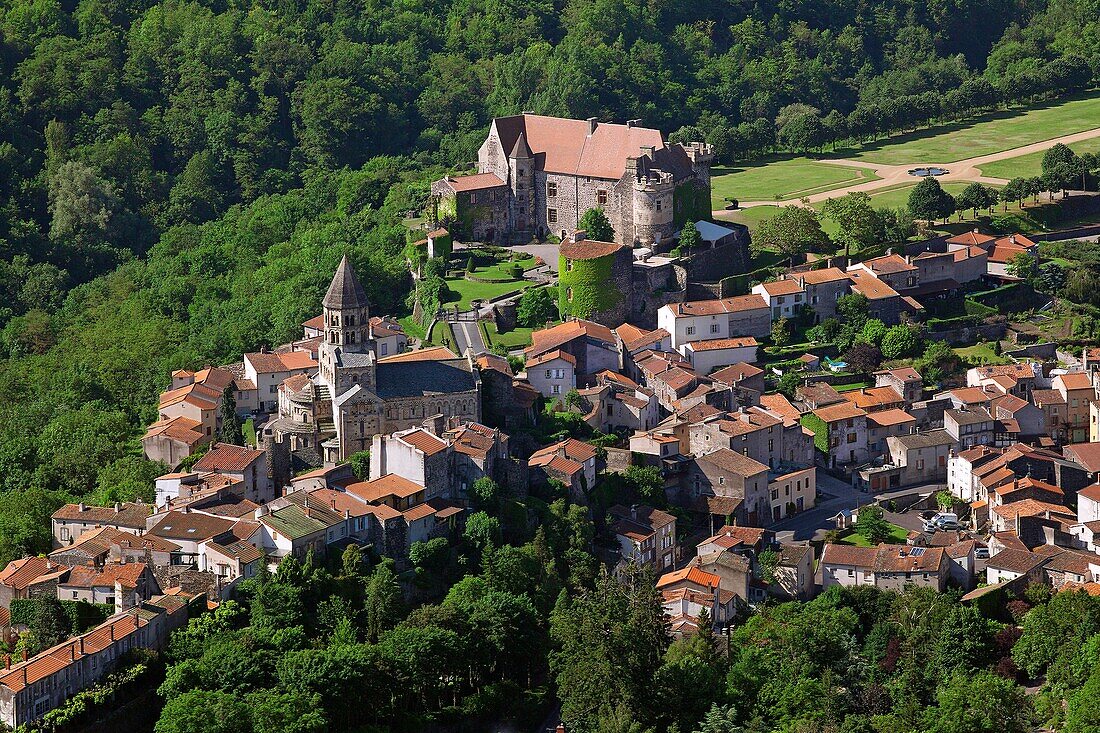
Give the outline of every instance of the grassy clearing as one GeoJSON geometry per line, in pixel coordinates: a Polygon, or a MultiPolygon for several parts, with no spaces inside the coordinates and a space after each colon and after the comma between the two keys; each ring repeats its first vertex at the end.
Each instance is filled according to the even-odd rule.
{"type": "MultiPolygon", "coordinates": [[[[1016,177],[1031,177],[1041,175],[1041,163],[1045,150],[999,161],[992,162],[981,166],[980,169],[983,175],[997,178],[1010,179],[1016,177]]],[[[1073,143],[1068,146],[1077,154],[1092,153],[1100,153],[1100,137],[1073,143]]]]}
{"type": "Polygon", "coordinates": [[[510,350],[524,348],[532,343],[531,332],[536,329],[520,327],[504,333],[499,333],[494,323],[490,322],[482,322],[484,329],[483,333],[487,338],[490,346],[502,346],[510,350]]]}
{"type": "Polygon", "coordinates": [[[257,440],[256,431],[253,418],[249,417],[242,423],[242,431],[247,445],[256,446],[257,444],[257,440]]]}
{"type": "Polygon", "coordinates": [[[533,284],[529,281],[521,280],[498,283],[481,283],[469,281],[462,278],[453,278],[445,280],[449,288],[457,297],[445,303],[449,308],[457,303],[460,310],[468,310],[474,300],[489,300],[513,291],[525,289],[533,284]]]}
{"type": "Polygon", "coordinates": [[[954,352],[964,359],[972,363],[995,364],[1002,364],[1009,363],[1010,360],[995,353],[991,342],[983,342],[971,346],[955,348],[954,352]]]}
{"type": "Polygon", "coordinates": [[[866,145],[845,155],[849,159],[892,165],[915,163],[947,163],[993,153],[1100,127],[1100,95],[1063,101],[1027,110],[1016,108],[957,123],[934,128],[866,145]]]}
{"type": "MultiPolygon", "coordinates": [[[[906,544],[908,534],[908,530],[892,523],[888,523],[890,528],[890,535],[887,544],[906,544]]],[[[871,547],[872,545],[861,535],[853,531],[852,533],[839,539],[837,543],[863,547],[871,547]]]]}
{"type": "Polygon", "coordinates": [[[724,208],[727,197],[743,200],[788,200],[864,181],[874,180],[878,178],[871,169],[840,166],[820,162],[804,157],[800,157],[735,167],[715,168],[712,172],[712,208],[716,210],[724,208]]]}

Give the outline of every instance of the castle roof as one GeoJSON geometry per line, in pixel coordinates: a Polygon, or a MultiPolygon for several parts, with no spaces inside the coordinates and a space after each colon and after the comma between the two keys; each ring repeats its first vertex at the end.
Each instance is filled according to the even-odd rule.
{"type": "Polygon", "coordinates": [[[342,259],[338,267],[322,303],[325,308],[340,310],[360,308],[364,308],[369,305],[366,292],[356,276],[346,254],[342,259]]]}
{"type": "Polygon", "coordinates": [[[546,172],[618,180],[625,174],[627,159],[639,157],[642,148],[653,148],[658,167],[670,169],[674,166],[691,168],[686,155],[677,145],[675,150],[665,146],[660,130],[632,125],[601,123],[529,114],[495,118],[494,123],[503,151],[515,150],[522,134],[537,168],[546,172]]]}
{"type": "Polygon", "coordinates": [[[533,158],[532,152],[526,141],[526,136],[524,132],[520,132],[512,149],[509,155],[510,158],[524,159],[533,158]]]}

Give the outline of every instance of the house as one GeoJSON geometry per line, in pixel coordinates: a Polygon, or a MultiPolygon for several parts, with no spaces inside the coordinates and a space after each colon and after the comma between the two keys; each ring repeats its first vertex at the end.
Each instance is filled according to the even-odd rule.
{"type": "Polygon", "coordinates": [[[861,387],[860,389],[847,391],[842,396],[845,400],[869,413],[878,410],[892,410],[901,409],[906,403],[899,392],[889,385],[879,387],[861,387]]]}
{"type": "Polygon", "coordinates": [[[815,435],[815,445],[824,452],[829,466],[848,465],[865,463],[871,457],[868,445],[867,413],[849,402],[843,401],[836,404],[811,410],[812,419],[804,423],[815,435]]]}
{"type": "Polygon", "coordinates": [[[116,613],[138,606],[153,596],[161,594],[161,590],[150,568],[140,562],[124,562],[120,563],[109,563],[100,568],[85,566],[74,567],[57,585],[57,596],[59,600],[82,601],[113,606],[116,613]]]}
{"type": "Polygon", "coordinates": [[[247,498],[260,504],[275,498],[276,488],[272,477],[269,472],[268,456],[265,451],[224,443],[217,443],[193,465],[194,471],[201,473],[210,472],[225,476],[241,484],[240,491],[247,498]]]}
{"type": "Polygon", "coordinates": [[[900,255],[892,253],[847,266],[849,274],[856,273],[862,277],[865,274],[878,280],[897,291],[910,290],[917,288],[920,284],[919,275],[919,268],[900,255]]]}
{"type": "Polygon", "coordinates": [[[775,580],[769,586],[770,592],[781,597],[800,600],[806,600],[812,597],[814,592],[813,551],[809,545],[787,543],[781,543],[779,547],[779,559],[774,572],[775,580]]]}
{"type": "Polygon", "coordinates": [[[1038,245],[1022,234],[1012,234],[995,240],[986,247],[988,255],[987,270],[988,275],[1004,280],[1017,280],[1015,276],[1009,274],[1008,265],[1013,259],[1021,254],[1028,254],[1034,259],[1038,254],[1038,245]]]}
{"type": "Polygon", "coordinates": [[[680,351],[689,361],[696,372],[705,375],[721,368],[736,364],[756,361],[759,344],[753,336],[731,338],[709,339],[690,342],[681,346],[680,351]]]}
{"type": "Polygon", "coordinates": [[[771,502],[771,516],[775,522],[814,507],[816,502],[816,467],[811,466],[785,466],[769,472],[768,486],[771,502]]]}
{"type": "Polygon", "coordinates": [[[558,349],[531,357],[525,364],[525,375],[528,382],[542,395],[553,400],[561,400],[571,390],[576,389],[576,359],[573,355],[558,349]]]}
{"type": "Polygon", "coordinates": [[[819,323],[827,319],[836,317],[836,302],[851,291],[852,280],[844,271],[834,267],[830,267],[796,274],[792,276],[805,292],[805,304],[813,311],[815,323],[819,323]]]}
{"type": "Polygon", "coordinates": [[[752,293],[761,296],[767,303],[771,311],[773,321],[780,318],[793,319],[799,317],[803,308],[806,304],[806,292],[800,283],[795,279],[781,279],[755,285],[751,290],[752,293]]]}
{"type": "Polygon", "coordinates": [[[9,609],[12,600],[55,595],[58,580],[66,575],[70,568],[51,559],[31,556],[11,561],[0,573],[0,608],[9,609]]]}
{"type": "Polygon", "coordinates": [[[1020,535],[1020,526],[1023,519],[1031,517],[1036,517],[1049,520],[1053,519],[1072,522],[1076,518],[1071,510],[1064,505],[1031,499],[1023,499],[1019,501],[992,506],[991,517],[991,525],[994,532],[1012,531],[1020,535]]]}
{"type": "Polygon", "coordinates": [[[1026,362],[970,368],[966,374],[968,387],[984,387],[988,383],[996,379],[1001,386],[1000,391],[1015,395],[1024,399],[1030,399],[1031,393],[1035,386],[1036,378],[1036,368],[1031,364],[1026,362]]]}
{"type": "Polygon", "coordinates": [[[667,304],[658,309],[657,326],[670,334],[672,348],[677,349],[689,342],[711,339],[719,339],[749,336],[760,338],[771,335],[772,312],[767,302],[760,295],[753,294],[720,299],[667,304]]]}
{"type": "Polygon", "coordinates": [[[1083,371],[1058,374],[1052,381],[1052,387],[1060,393],[1066,405],[1063,421],[1059,434],[1065,436],[1063,442],[1082,442],[1089,439],[1090,407],[1095,398],[1095,392],[1089,374],[1083,371]]]}
{"type": "Polygon", "coordinates": [[[1002,455],[1002,451],[986,446],[977,446],[963,451],[951,450],[947,461],[947,489],[956,497],[964,502],[969,503],[978,499],[976,469],[1002,455]]]}
{"type": "Polygon", "coordinates": [[[991,585],[999,583],[1014,581],[1022,577],[1033,583],[1042,583],[1044,579],[1043,567],[1051,560],[1049,556],[1037,554],[1025,549],[1005,549],[991,555],[986,564],[986,582],[991,585]]]}
{"type": "Polygon", "coordinates": [[[715,627],[728,625],[736,613],[736,593],[722,588],[719,576],[693,566],[678,571],[667,573],[658,579],[657,588],[662,593],[662,604],[674,633],[692,633],[698,628],[697,621],[702,609],[706,608],[715,627]]]}
{"type": "Polygon", "coordinates": [[[628,508],[622,505],[614,505],[607,511],[612,522],[609,529],[618,542],[621,561],[651,566],[661,574],[674,568],[677,553],[676,542],[676,519],[673,515],[646,505],[634,505],[628,508]]]}
{"type": "Polygon", "coordinates": [[[903,305],[902,298],[896,290],[865,269],[861,269],[857,266],[851,266],[857,269],[849,269],[848,274],[852,281],[851,291],[864,295],[868,301],[868,312],[871,317],[881,320],[888,325],[893,325],[899,323],[903,305]]]}
{"type": "Polygon", "coordinates": [[[532,345],[524,350],[525,359],[529,362],[545,354],[556,352],[572,355],[575,383],[587,385],[596,374],[606,370],[618,371],[619,361],[618,341],[610,329],[600,324],[583,320],[571,320],[550,328],[537,330],[532,333],[532,345]]]}
{"type": "Polygon", "coordinates": [[[1063,446],[1062,453],[1065,458],[1072,461],[1089,474],[1089,479],[1095,481],[1100,479],[1100,442],[1091,442],[1089,443],[1076,443],[1063,446]]]}
{"type": "Polygon", "coordinates": [[[653,390],[641,386],[624,376],[615,372],[606,371],[597,375],[597,386],[580,390],[579,394],[582,399],[582,410],[585,404],[590,408],[585,415],[585,422],[594,428],[605,433],[625,431],[649,430],[658,423],[660,416],[659,401],[653,390]]]}
{"type": "Polygon", "coordinates": [[[889,451],[888,438],[904,436],[914,433],[917,423],[916,419],[901,409],[895,408],[867,413],[868,448],[873,455],[884,455],[889,451]]]}
{"type": "Polygon", "coordinates": [[[631,121],[624,124],[601,123],[595,118],[575,120],[526,113],[494,119],[478,152],[478,173],[465,176],[447,176],[432,183],[432,222],[446,225],[456,237],[497,243],[529,241],[533,237],[564,236],[577,228],[584,211],[595,206],[603,210],[611,223],[618,243],[651,245],[673,239],[677,231],[674,221],[684,193],[710,200],[710,167],[715,157],[709,145],[697,141],[686,145],[666,143],[661,131],[631,121]]]}
{"type": "Polygon", "coordinates": [[[796,387],[796,399],[804,403],[809,410],[813,410],[846,401],[829,383],[822,381],[811,381],[796,387]]]}
{"type": "Polygon", "coordinates": [[[147,520],[152,514],[152,506],[139,502],[115,504],[109,507],[97,507],[84,504],[66,504],[51,515],[53,542],[55,547],[71,544],[87,530],[99,526],[106,526],[140,536],[145,533],[147,520]]]}
{"type": "Polygon", "coordinates": [[[714,383],[724,386],[730,390],[729,409],[735,409],[740,406],[747,406],[762,403],[763,394],[766,388],[764,376],[764,370],[751,364],[742,362],[732,364],[713,372],[709,376],[714,383]]]}
{"type": "Polygon", "coordinates": [[[994,441],[994,419],[987,409],[980,407],[965,407],[958,409],[949,409],[944,411],[944,429],[949,436],[964,449],[979,445],[992,445],[994,441]]]}
{"type": "Polygon", "coordinates": [[[768,490],[768,466],[727,448],[720,448],[709,453],[698,455],[688,463],[682,495],[688,505],[698,507],[706,497],[720,497],[734,500],[736,507],[733,513],[741,525],[760,526],[770,523],[771,514],[768,490]]]}
{"type": "Polygon", "coordinates": [[[1034,439],[1044,434],[1045,430],[1044,416],[1042,411],[1032,403],[1011,394],[1004,394],[991,400],[987,409],[995,419],[994,444],[1000,447],[1006,447],[1024,440],[1034,439]]]}
{"type": "Polygon", "coordinates": [[[923,388],[923,379],[919,373],[911,367],[904,367],[894,369],[875,372],[875,387],[890,387],[901,396],[905,408],[909,408],[915,403],[921,400],[923,388]]]}
{"type": "Polygon", "coordinates": [[[71,638],[21,662],[9,663],[0,673],[0,722],[12,729],[30,725],[80,691],[91,687],[113,671],[125,653],[138,648],[160,650],[166,645],[170,632],[187,623],[189,606],[185,596],[162,596],[149,603],[113,616],[91,630],[71,638]]]}
{"type": "Polygon", "coordinates": [[[822,586],[824,590],[835,585],[850,587],[872,585],[880,589],[900,591],[907,586],[930,587],[942,592],[950,575],[948,560],[944,548],[929,548],[904,545],[881,545],[877,547],[860,547],[837,544],[826,544],[823,549],[820,565],[822,573],[822,586]]]}
{"type": "Polygon", "coordinates": [[[947,476],[947,462],[952,448],[957,442],[943,429],[916,433],[886,437],[886,442],[891,464],[900,468],[900,485],[905,486],[944,482],[947,476]]]}
{"type": "Polygon", "coordinates": [[[143,453],[147,459],[164,463],[170,466],[175,466],[194,453],[197,449],[211,440],[201,421],[182,416],[162,418],[150,425],[141,440],[143,453]]]}
{"type": "Polygon", "coordinates": [[[529,465],[538,466],[548,465],[553,458],[563,458],[576,463],[582,467],[583,471],[582,477],[587,489],[594,488],[596,481],[598,452],[596,448],[589,444],[572,438],[567,439],[535,451],[529,458],[529,465]]]}
{"type": "Polygon", "coordinates": [[[247,380],[256,385],[258,408],[266,412],[276,412],[278,407],[277,395],[279,385],[288,378],[297,374],[308,375],[316,371],[319,363],[306,351],[294,351],[283,353],[262,352],[246,353],[244,357],[244,375],[247,380]]]}

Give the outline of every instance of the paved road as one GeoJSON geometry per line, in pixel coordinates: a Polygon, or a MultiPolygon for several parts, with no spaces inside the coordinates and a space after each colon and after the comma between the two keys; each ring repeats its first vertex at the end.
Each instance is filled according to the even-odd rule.
{"type": "Polygon", "coordinates": [[[513,252],[523,252],[541,258],[551,272],[556,273],[558,268],[559,245],[550,243],[542,244],[526,244],[506,247],[513,252]]]}
{"type": "MultiPolygon", "coordinates": [[[[1100,127],[990,154],[947,163],[916,161],[902,165],[883,165],[862,160],[842,159],[827,159],[818,161],[827,164],[873,170],[878,179],[854,184],[810,195],[804,198],[811,204],[844,195],[851,192],[873,192],[884,188],[917,182],[919,179],[909,175],[908,170],[920,167],[938,167],[946,169],[950,172],[936,178],[941,182],[977,182],[1002,185],[1008,182],[1004,179],[984,176],[981,171],[982,165],[1045,150],[1058,143],[1069,144],[1100,137],[1100,127]]],[[[741,208],[763,205],[784,206],[803,204],[800,198],[784,201],[740,201],[741,208]]],[[[731,211],[719,210],[711,213],[716,217],[731,215],[731,211]]]]}
{"type": "Polygon", "coordinates": [[[489,351],[488,350],[476,321],[459,321],[450,323],[455,336],[456,346],[460,354],[465,354],[468,349],[472,349],[475,355],[481,353],[489,351]]]}
{"type": "Polygon", "coordinates": [[[811,540],[834,528],[834,524],[828,520],[844,508],[853,509],[872,500],[870,495],[857,490],[851,485],[826,474],[819,468],[817,475],[817,483],[819,491],[832,497],[819,502],[814,508],[783,520],[769,527],[776,533],[777,540],[784,542],[811,540]]]}

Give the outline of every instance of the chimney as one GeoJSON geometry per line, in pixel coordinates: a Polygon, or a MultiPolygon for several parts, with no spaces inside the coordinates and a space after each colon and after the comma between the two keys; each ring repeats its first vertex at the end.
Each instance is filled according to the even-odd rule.
{"type": "Polygon", "coordinates": [[[588,129],[588,136],[590,136],[596,131],[598,124],[598,117],[587,117],[588,129]]]}
{"type": "Polygon", "coordinates": [[[118,514],[121,510],[121,504],[117,502],[116,502],[114,506],[114,511],[118,514]]]}
{"type": "Polygon", "coordinates": [[[650,146],[640,146],[641,155],[648,158],[652,158],[655,150],[654,146],[648,145],[650,146]]]}
{"type": "Polygon", "coordinates": [[[114,626],[112,622],[108,627],[109,629],[109,633],[110,641],[113,642],[115,641],[115,635],[114,626]]]}
{"type": "Polygon", "coordinates": [[[578,230],[574,232],[573,239],[574,242],[580,242],[586,239],[586,230],[578,230]]]}
{"type": "Polygon", "coordinates": [[[975,234],[979,234],[980,233],[978,228],[976,227],[971,231],[975,234]]]}
{"type": "Polygon", "coordinates": [[[85,651],[84,650],[84,637],[80,635],[79,640],[79,650],[81,655],[84,655],[85,651]]]}
{"type": "Polygon", "coordinates": [[[5,669],[10,669],[11,665],[11,658],[10,654],[6,655],[5,656],[5,669]]]}
{"type": "Polygon", "coordinates": [[[1011,244],[1016,244],[1016,234],[1014,233],[1009,236],[1009,240],[1011,244]]]}
{"type": "Polygon", "coordinates": [[[632,504],[630,510],[631,518],[636,520],[638,515],[638,504],[632,504]]]}
{"type": "Polygon", "coordinates": [[[81,501],[78,505],[78,509],[81,513],[82,512],[86,511],[86,505],[82,502],[81,501]]]}
{"type": "Polygon", "coordinates": [[[559,723],[555,729],[555,733],[566,733],[566,731],[565,727],[563,723],[559,722],[559,723]]]}
{"type": "Polygon", "coordinates": [[[22,662],[26,662],[28,658],[28,654],[26,649],[23,649],[21,654],[22,662]]]}
{"type": "Polygon", "coordinates": [[[331,507],[334,511],[335,510],[337,509],[336,502],[335,498],[331,498],[331,507]]]}
{"type": "Polygon", "coordinates": [[[525,110],[520,113],[523,115],[533,115],[537,114],[533,111],[525,110]]]}
{"type": "Polygon", "coordinates": [[[628,129],[636,127],[641,125],[642,119],[633,119],[627,121],[626,125],[628,129]]]}

